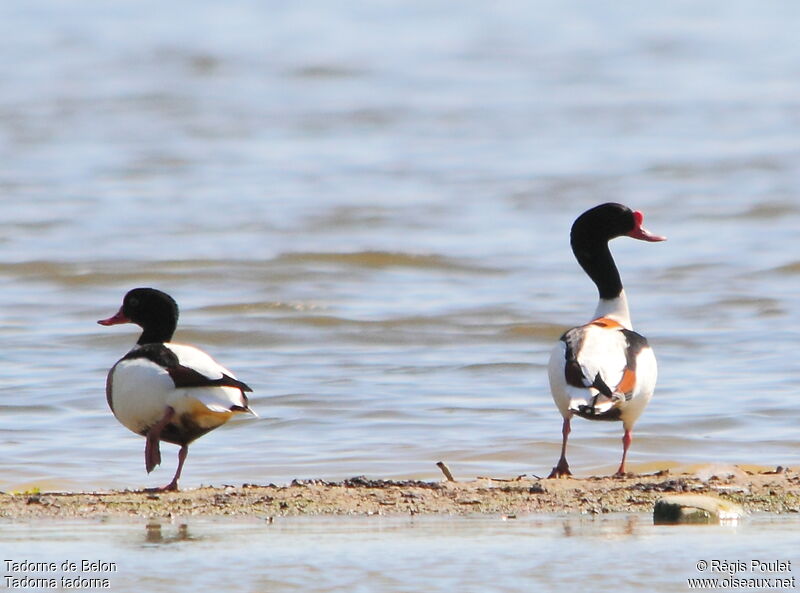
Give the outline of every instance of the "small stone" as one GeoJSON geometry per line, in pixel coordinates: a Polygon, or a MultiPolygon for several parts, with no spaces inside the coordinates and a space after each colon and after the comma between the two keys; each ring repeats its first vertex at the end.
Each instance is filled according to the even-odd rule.
{"type": "Polygon", "coordinates": [[[736,521],[744,515],[744,510],[737,504],[712,496],[692,494],[679,494],[665,496],[658,500],[654,506],[653,516],[655,524],[684,524],[688,523],[701,524],[716,524],[721,522],[736,521]]]}

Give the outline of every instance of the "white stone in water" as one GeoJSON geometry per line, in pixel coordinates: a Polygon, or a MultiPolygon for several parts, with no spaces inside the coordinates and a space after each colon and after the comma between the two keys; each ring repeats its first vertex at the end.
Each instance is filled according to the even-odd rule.
{"type": "Polygon", "coordinates": [[[655,503],[653,514],[655,524],[713,523],[728,522],[734,522],[745,515],[743,508],[737,504],[713,496],[694,494],[677,494],[664,496],[655,503]]]}

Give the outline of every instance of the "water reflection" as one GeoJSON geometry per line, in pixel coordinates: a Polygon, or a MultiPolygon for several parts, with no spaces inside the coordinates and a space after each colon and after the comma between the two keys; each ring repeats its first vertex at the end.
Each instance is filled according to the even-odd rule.
{"type": "Polygon", "coordinates": [[[177,529],[172,523],[164,524],[157,520],[152,520],[145,525],[145,543],[150,544],[171,544],[186,541],[196,541],[201,539],[190,534],[188,524],[184,523],[177,524],[177,529]]]}
{"type": "Polygon", "coordinates": [[[571,516],[563,519],[561,526],[561,536],[568,538],[602,537],[609,539],[616,539],[638,535],[642,530],[652,525],[649,514],[647,515],[629,515],[623,516],[615,515],[610,518],[587,519],[580,517],[571,516]]]}

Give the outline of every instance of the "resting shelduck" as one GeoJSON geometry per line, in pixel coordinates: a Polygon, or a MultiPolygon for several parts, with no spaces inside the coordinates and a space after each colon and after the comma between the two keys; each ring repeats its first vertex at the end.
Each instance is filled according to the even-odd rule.
{"type": "Polygon", "coordinates": [[[655,357],[645,338],[633,331],[626,297],[618,271],[608,246],[609,240],[622,236],[653,242],[667,239],[651,233],[643,228],[643,214],[618,203],[606,203],[590,209],[577,218],[571,229],[571,247],[578,262],[599,289],[599,302],[592,321],[565,332],[551,354],[549,365],[549,379],[552,396],[563,418],[561,455],[549,478],[571,476],[566,454],[571,418],[577,416],[591,420],[622,421],[624,430],[622,459],[616,475],[624,475],[627,452],[632,440],[631,432],[634,424],[650,400],[656,384],[657,368],[655,357]]]}
{"type": "Polygon", "coordinates": [[[118,313],[97,323],[107,326],[131,322],[144,329],[135,347],[112,367],[107,377],[106,392],[108,403],[119,422],[132,431],[146,437],[145,466],[149,474],[160,462],[160,440],[179,445],[178,466],[172,481],[160,490],[176,490],[190,442],[227,422],[234,413],[252,413],[245,392],[253,391],[208,355],[195,347],[170,342],[177,326],[178,305],[167,293],[151,288],[137,288],[128,292],[118,313]]]}

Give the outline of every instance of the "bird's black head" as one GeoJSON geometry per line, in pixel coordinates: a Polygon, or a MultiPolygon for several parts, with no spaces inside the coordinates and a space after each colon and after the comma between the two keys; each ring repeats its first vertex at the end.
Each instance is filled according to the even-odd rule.
{"type": "Polygon", "coordinates": [[[652,234],[643,227],[643,214],[618,203],[605,203],[589,209],[578,217],[573,224],[571,232],[571,245],[577,261],[597,286],[602,299],[616,298],[623,289],[619,274],[609,249],[608,242],[616,237],[627,236],[637,239],[651,242],[662,241],[667,238],[652,234]]]}
{"type": "Polygon", "coordinates": [[[172,297],[164,292],[153,288],[137,288],[129,291],[125,296],[121,307],[117,314],[109,318],[97,322],[103,325],[112,325],[124,323],[133,323],[142,327],[143,331],[142,335],[138,341],[139,344],[150,343],[167,342],[171,339],[176,327],[179,314],[178,305],[172,297]]]}
{"type": "Polygon", "coordinates": [[[658,236],[651,233],[642,226],[643,220],[643,214],[639,211],[635,211],[622,204],[610,202],[593,207],[579,216],[573,224],[571,232],[571,241],[573,246],[592,245],[599,243],[606,243],[612,239],[625,235],[638,239],[652,242],[665,240],[665,237],[658,236]]]}

